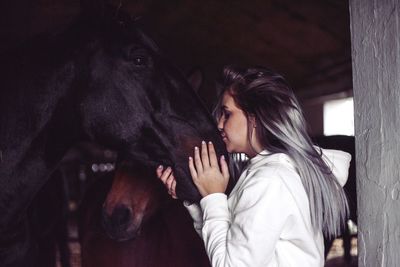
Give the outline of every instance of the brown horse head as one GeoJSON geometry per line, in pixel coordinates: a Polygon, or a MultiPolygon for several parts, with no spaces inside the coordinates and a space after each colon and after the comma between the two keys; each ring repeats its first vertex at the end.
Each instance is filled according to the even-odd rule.
{"type": "Polygon", "coordinates": [[[155,214],[156,214],[168,197],[162,185],[155,176],[154,171],[138,166],[122,164],[116,172],[111,188],[103,205],[102,220],[103,226],[110,238],[115,240],[122,241],[134,238],[139,235],[146,222],[155,214]]]}

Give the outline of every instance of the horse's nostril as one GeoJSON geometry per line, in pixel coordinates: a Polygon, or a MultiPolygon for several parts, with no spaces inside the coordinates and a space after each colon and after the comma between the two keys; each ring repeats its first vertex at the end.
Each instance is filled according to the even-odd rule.
{"type": "Polygon", "coordinates": [[[105,211],[103,214],[103,220],[106,226],[110,227],[111,228],[120,228],[128,224],[131,220],[132,216],[132,212],[130,208],[126,206],[122,205],[118,205],[120,206],[116,206],[112,212],[111,216],[107,215],[105,211]]]}

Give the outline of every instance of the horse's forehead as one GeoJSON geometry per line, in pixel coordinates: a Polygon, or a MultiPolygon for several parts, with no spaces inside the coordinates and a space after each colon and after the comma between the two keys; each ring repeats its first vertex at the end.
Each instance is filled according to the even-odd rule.
{"type": "Polygon", "coordinates": [[[122,49],[137,49],[144,48],[146,52],[150,52],[152,57],[160,58],[160,53],[158,48],[153,41],[148,37],[139,29],[132,27],[127,29],[120,29],[118,28],[114,30],[110,29],[104,32],[99,35],[95,36],[94,43],[98,43],[100,46],[92,46],[96,49],[103,49],[113,51],[125,51],[122,49]]]}

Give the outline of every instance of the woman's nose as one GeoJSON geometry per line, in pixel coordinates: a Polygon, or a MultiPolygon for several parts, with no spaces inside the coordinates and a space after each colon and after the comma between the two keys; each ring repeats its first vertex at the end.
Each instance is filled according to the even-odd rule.
{"type": "Polygon", "coordinates": [[[223,120],[221,119],[219,119],[217,125],[218,130],[221,132],[223,131],[223,120]]]}

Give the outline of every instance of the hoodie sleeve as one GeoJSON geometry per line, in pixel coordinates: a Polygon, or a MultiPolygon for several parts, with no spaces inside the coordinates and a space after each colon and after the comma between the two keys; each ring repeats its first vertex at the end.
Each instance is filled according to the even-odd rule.
{"type": "Polygon", "coordinates": [[[346,152],[338,150],[328,149],[324,149],[316,146],[316,150],[322,151],[322,157],[325,162],[332,171],[332,172],[337,179],[339,183],[342,187],[346,184],[348,177],[351,158],[352,158],[350,154],[346,152]]]}
{"type": "Polygon", "coordinates": [[[185,201],[184,200],[183,204],[185,208],[186,208],[193,220],[193,223],[195,231],[199,234],[200,237],[202,237],[203,217],[203,213],[199,205],[195,203],[191,204],[189,202],[185,201]]]}
{"type": "Polygon", "coordinates": [[[203,211],[203,218],[204,222],[202,231],[203,239],[207,253],[213,266],[218,267],[259,266],[276,266],[275,252],[275,248],[283,229],[287,223],[294,223],[290,219],[296,206],[290,193],[280,177],[269,170],[260,170],[251,175],[244,186],[237,192],[238,196],[237,201],[232,207],[228,207],[227,195],[220,193],[211,194],[205,197],[200,201],[200,205],[203,211]]]}

